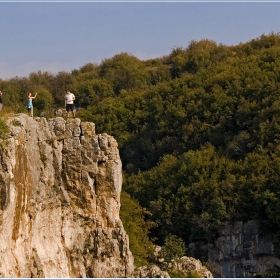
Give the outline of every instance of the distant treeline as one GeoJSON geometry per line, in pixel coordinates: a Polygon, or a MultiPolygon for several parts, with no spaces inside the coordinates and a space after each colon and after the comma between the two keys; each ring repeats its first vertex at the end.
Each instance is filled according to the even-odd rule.
{"type": "Polygon", "coordinates": [[[167,237],[174,236],[188,244],[193,241],[210,241],[217,236],[217,231],[225,221],[247,220],[256,218],[261,220],[261,230],[273,233],[275,243],[280,245],[280,64],[280,34],[272,33],[235,46],[218,45],[210,40],[191,41],[187,48],[175,47],[168,56],[143,61],[127,53],[120,53],[97,64],[89,63],[71,72],[61,72],[56,75],[46,72],[31,73],[29,77],[23,78],[16,77],[8,80],[0,80],[0,86],[7,111],[12,109],[15,113],[24,111],[25,93],[38,91],[38,97],[33,101],[37,116],[43,111],[49,112],[47,116],[52,117],[53,108],[63,108],[64,95],[67,88],[76,95],[76,105],[80,108],[78,116],[84,121],[93,121],[96,125],[97,133],[106,132],[117,139],[123,164],[124,179],[121,215],[129,235],[134,256],[139,263],[148,259],[152,242],[163,245],[167,237]]]}

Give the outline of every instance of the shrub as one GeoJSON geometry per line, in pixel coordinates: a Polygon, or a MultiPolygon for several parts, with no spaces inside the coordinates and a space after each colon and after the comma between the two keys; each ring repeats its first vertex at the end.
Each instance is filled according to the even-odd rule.
{"type": "Polygon", "coordinates": [[[150,241],[148,236],[151,225],[150,223],[145,221],[145,216],[149,214],[146,210],[139,205],[137,201],[130,197],[126,192],[122,191],[121,196],[121,205],[120,216],[124,226],[125,230],[129,237],[130,247],[132,253],[134,257],[135,265],[138,267],[148,264],[150,256],[153,254],[153,243],[150,241]]]}
{"type": "Polygon", "coordinates": [[[162,247],[162,249],[160,255],[164,258],[166,262],[171,262],[172,260],[173,259],[178,261],[179,259],[185,255],[186,251],[186,249],[184,241],[180,238],[174,235],[169,234],[165,239],[164,244],[162,247]]]}
{"type": "Polygon", "coordinates": [[[7,125],[5,121],[1,116],[0,119],[0,138],[3,139],[5,134],[9,132],[8,126],[7,125]]]}

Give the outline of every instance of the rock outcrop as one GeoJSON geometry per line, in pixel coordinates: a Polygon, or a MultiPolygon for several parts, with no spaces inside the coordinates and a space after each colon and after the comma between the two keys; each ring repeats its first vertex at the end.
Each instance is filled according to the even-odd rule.
{"type": "Polygon", "coordinates": [[[173,270],[182,272],[187,278],[213,278],[213,276],[211,272],[203,265],[202,264],[200,260],[185,256],[180,259],[180,262],[174,262],[171,266],[173,270]]]}
{"type": "Polygon", "coordinates": [[[279,271],[280,265],[279,250],[278,253],[273,243],[273,239],[270,234],[264,235],[260,234],[258,221],[252,220],[246,223],[238,222],[233,225],[226,223],[223,229],[219,233],[220,236],[215,240],[214,244],[209,244],[208,251],[209,264],[215,277],[238,278],[250,278],[254,277],[277,278],[280,276],[279,271]]]}
{"type": "Polygon", "coordinates": [[[180,275],[179,279],[180,278],[213,278],[212,273],[204,266],[202,264],[200,260],[185,256],[180,258],[180,260],[169,263],[164,262],[158,265],[154,264],[149,266],[145,266],[135,269],[134,274],[134,278],[172,278],[169,274],[173,274],[177,276],[180,275]]]}
{"type": "Polygon", "coordinates": [[[185,256],[181,257],[176,260],[172,260],[171,262],[167,262],[161,257],[160,252],[162,248],[159,246],[155,246],[154,255],[154,264],[137,268],[134,272],[134,278],[172,278],[170,274],[174,276],[174,278],[189,278],[213,278],[212,273],[202,264],[200,260],[185,256]]]}
{"type": "Polygon", "coordinates": [[[95,135],[95,127],[93,123],[81,122],[78,118],[65,120],[60,117],[47,120],[43,118],[33,118],[20,114],[8,119],[7,123],[11,132],[1,141],[0,168],[0,276],[7,278],[29,278],[33,277],[64,278],[96,277],[101,278],[130,277],[134,269],[133,264],[133,257],[129,248],[129,241],[119,216],[122,179],[121,161],[115,139],[107,134],[95,135]]]}

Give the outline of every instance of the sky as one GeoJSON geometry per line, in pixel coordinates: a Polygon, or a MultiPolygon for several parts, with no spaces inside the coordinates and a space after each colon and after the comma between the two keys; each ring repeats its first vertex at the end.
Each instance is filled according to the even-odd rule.
{"type": "Polygon", "coordinates": [[[264,34],[276,33],[280,32],[280,2],[274,1],[267,2],[220,1],[211,2],[197,1],[190,2],[184,1],[93,1],[12,1],[0,1],[0,78],[4,80],[16,77],[28,77],[30,73],[39,71],[50,72],[55,75],[61,71],[70,72],[88,63],[94,63],[99,64],[104,60],[122,52],[126,52],[137,57],[141,60],[160,57],[170,54],[173,48],[180,47],[187,48],[191,40],[197,40],[208,39],[224,45],[236,45],[247,42],[264,34]]]}

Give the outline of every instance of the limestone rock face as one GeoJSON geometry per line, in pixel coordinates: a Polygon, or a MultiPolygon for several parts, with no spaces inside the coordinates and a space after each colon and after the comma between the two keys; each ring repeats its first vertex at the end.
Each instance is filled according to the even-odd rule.
{"type": "Polygon", "coordinates": [[[134,277],[137,278],[171,278],[167,271],[161,270],[161,268],[160,267],[154,264],[148,267],[149,266],[146,266],[140,267],[134,270],[134,277]]]}
{"type": "Polygon", "coordinates": [[[8,119],[7,123],[11,131],[0,144],[0,276],[7,278],[19,277],[24,278],[38,277],[55,278],[104,277],[108,278],[123,277],[130,277],[134,269],[133,264],[133,257],[130,251],[128,237],[119,218],[120,202],[120,195],[122,183],[121,161],[115,139],[107,134],[96,135],[94,123],[81,122],[78,118],[65,121],[61,116],[53,119],[37,118],[33,119],[23,114],[19,114],[8,119]]]}
{"type": "Polygon", "coordinates": [[[181,271],[187,276],[193,278],[213,278],[213,276],[211,272],[203,265],[202,265],[201,261],[193,258],[184,256],[184,257],[181,258],[181,262],[173,264],[174,269],[178,270],[176,271],[181,271]]]}
{"type": "Polygon", "coordinates": [[[275,245],[272,243],[273,239],[271,234],[264,235],[260,234],[258,222],[257,220],[252,220],[245,223],[239,221],[232,225],[226,222],[223,229],[219,232],[219,236],[213,244],[209,244],[208,253],[209,263],[212,268],[212,272],[215,277],[239,278],[265,277],[263,278],[279,277],[279,271],[276,269],[280,267],[279,251],[277,252],[275,245]]]}
{"type": "Polygon", "coordinates": [[[140,267],[134,270],[134,278],[173,278],[169,275],[172,274],[177,278],[178,275],[185,278],[213,278],[212,273],[202,264],[200,260],[190,257],[184,256],[179,259],[170,261],[172,262],[167,262],[161,257],[160,252],[163,248],[159,246],[155,246],[154,251],[154,265],[140,267]]]}
{"type": "Polygon", "coordinates": [[[164,263],[158,263],[158,265],[145,266],[135,269],[134,274],[134,278],[171,278],[168,271],[175,273],[175,274],[179,272],[186,278],[213,278],[212,273],[204,266],[202,264],[200,260],[189,257],[184,256],[178,261],[173,261],[170,263],[162,262],[164,263]]]}

